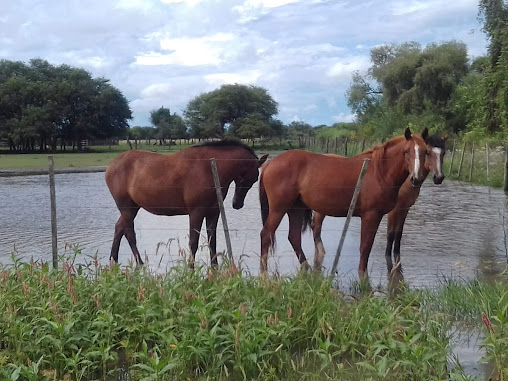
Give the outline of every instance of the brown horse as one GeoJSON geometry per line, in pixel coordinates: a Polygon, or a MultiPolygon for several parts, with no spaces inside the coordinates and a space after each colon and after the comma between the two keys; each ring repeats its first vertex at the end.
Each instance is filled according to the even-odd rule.
{"type": "Polygon", "coordinates": [[[269,249],[274,243],[275,231],[286,212],[289,218],[289,240],[301,264],[307,266],[306,258],[301,247],[301,238],[302,228],[310,223],[312,210],[325,215],[346,216],[363,161],[366,157],[371,159],[353,215],[361,217],[361,238],[359,272],[361,275],[366,271],[369,256],[376,232],[383,215],[389,212],[395,205],[400,187],[409,175],[412,186],[421,187],[426,155],[426,147],[424,139],[427,135],[427,129],[422,133],[423,137],[417,134],[412,135],[408,127],[404,135],[390,140],[384,144],[350,158],[328,156],[297,150],[289,151],[277,156],[263,168],[260,180],[260,199],[263,223],[261,234],[261,271],[267,271],[267,257],[269,249]]]}
{"type": "MultiPolygon", "coordinates": [[[[400,247],[404,224],[410,208],[416,201],[420,193],[420,188],[411,187],[407,179],[399,191],[398,199],[394,209],[388,213],[387,220],[387,244],[385,254],[388,272],[391,272],[393,268],[392,257],[392,244],[393,246],[393,255],[396,265],[400,270],[400,247]]],[[[445,177],[443,171],[443,162],[446,149],[445,146],[448,136],[440,137],[436,135],[432,135],[427,140],[427,155],[425,169],[425,178],[429,172],[434,172],[433,179],[434,184],[438,185],[442,183],[445,177]]]]}
{"type": "MultiPolygon", "coordinates": [[[[388,271],[391,272],[393,267],[392,258],[392,247],[394,247],[394,255],[395,263],[400,264],[400,242],[404,223],[410,208],[415,202],[420,192],[420,188],[412,186],[409,176],[399,190],[396,204],[393,210],[388,213],[387,245],[385,253],[388,271]]],[[[435,184],[440,184],[444,181],[443,166],[443,162],[445,151],[445,143],[448,137],[446,135],[442,138],[436,135],[433,135],[426,138],[426,158],[423,173],[425,179],[431,171],[434,173],[433,180],[435,184]]],[[[325,214],[314,213],[312,223],[312,227],[315,246],[314,268],[320,270],[325,253],[321,237],[322,224],[325,217],[325,214]]]]}
{"type": "Polygon", "coordinates": [[[216,230],[219,214],[219,210],[209,158],[216,158],[222,192],[222,196],[226,197],[230,184],[234,181],[236,186],[233,201],[233,208],[242,209],[247,192],[258,179],[259,173],[258,169],[264,162],[268,155],[258,158],[253,149],[238,141],[232,140],[225,140],[205,143],[185,149],[170,155],[165,155],[141,150],[129,151],[121,154],[111,162],[106,171],[106,182],[121,214],[116,224],[110,259],[118,263],[118,252],[121,239],[125,234],[137,263],[142,266],[143,262],[136,246],[136,238],[134,228],[134,220],[140,208],[157,215],[189,215],[190,224],[189,241],[192,256],[190,264],[192,268],[198,246],[199,236],[202,224],[205,218],[212,266],[217,266],[216,247],[216,230]]]}

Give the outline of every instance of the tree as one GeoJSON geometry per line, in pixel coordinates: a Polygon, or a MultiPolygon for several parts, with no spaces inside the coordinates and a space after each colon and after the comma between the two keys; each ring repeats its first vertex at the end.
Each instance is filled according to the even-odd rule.
{"type": "Polygon", "coordinates": [[[346,94],[349,106],[355,114],[359,123],[364,127],[359,130],[365,133],[385,137],[400,131],[401,125],[417,120],[427,123],[427,127],[437,130],[444,128],[454,130],[460,127],[460,115],[456,114],[452,101],[455,90],[469,70],[466,47],[463,43],[451,41],[440,44],[430,44],[423,49],[418,43],[412,42],[379,46],[371,50],[371,66],[365,75],[355,72],[352,83],[346,94]]]}
{"type": "Polygon", "coordinates": [[[251,131],[250,127],[241,128],[243,123],[248,124],[252,123],[253,118],[260,122],[269,124],[272,118],[277,112],[277,104],[269,94],[267,90],[260,87],[235,84],[233,85],[222,85],[220,88],[208,93],[200,94],[189,102],[184,113],[190,128],[190,134],[194,137],[223,137],[228,129],[228,135],[237,136],[242,133],[246,133],[247,130],[251,131]]]}
{"type": "Polygon", "coordinates": [[[236,131],[236,136],[245,139],[250,139],[254,146],[255,139],[264,136],[270,135],[271,131],[271,125],[269,120],[268,122],[264,116],[258,113],[253,113],[242,118],[238,122],[239,127],[236,131]]]}
{"type": "Polygon", "coordinates": [[[488,49],[490,64],[485,73],[484,86],[486,90],[486,127],[489,132],[503,131],[508,132],[508,84],[506,80],[508,77],[508,5],[502,0],[480,0],[479,11],[479,16],[483,19],[484,23],[483,31],[486,33],[490,43],[488,49]]]}
{"type": "Polygon", "coordinates": [[[156,132],[155,137],[160,140],[161,145],[167,139],[181,139],[187,137],[187,127],[183,119],[175,113],[171,115],[170,109],[162,107],[158,109],[151,112],[150,120],[152,124],[156,127],[156,132]]]}
{"type": "Polygon", "coordinates": [[[4,60],[0,61],[0,138],[7,139],[11,149],[34,150],[38,144],[40,150],[45,150],[48,145],[55,150],[59,139],[64,148],[67,141],[81,149],[82,139],[115,137],[123,135],[127,129],[127,120],[131,118],[131,111],[124,96],[104,78],[94,78],[85,70],[64,65],[55,66],[42,59],[32,59],[28,64],[4,60]]]}
{"type": "Polygon", "coordinates": [[[299,146],[303,148],[304,144],[303,139],[308,136],[313,136],[314,132],[311,125],[305,122],[301,121],[292,121],[288,126],[289,136],[293,139],[297,139],[299,142],[299,146]]]}

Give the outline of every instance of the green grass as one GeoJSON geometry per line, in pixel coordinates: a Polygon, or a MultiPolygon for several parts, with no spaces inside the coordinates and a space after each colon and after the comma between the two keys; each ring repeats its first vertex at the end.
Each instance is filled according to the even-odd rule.
{"type": "MultiPolygon", "coordinates": [[[[15,168],[15,169],[26,168],[48,168],[48,162],[47,156],[50,154],[54,156],[55,167],[59,168],[76,167],[106,166],[120,153],[129,149],[128,144],[121,144],[117,146],[112,146],[111,150],[106,146],[89,147],[89,152],[70,152],[58,151],[54,153],[22,153],[24,154],[11,153],[7,150],[0,150],[0,169],[15,168]]],[[[186,147],[186,145],[170,146],[149,146],[144,144],[138,145],[138,149],[145,149],[163,153],[175,152],[186,147]]]]}
{"type": "MultiPolygon", "coordinates": [[[[218,271],[190,271],[178,267],[165,274],[152,274],[130,268],[102,268],[95,260],[83,267],[64,262],[62,271],[50,271],[48,264],[15,262],[12,266],[0,268],[0,375],[2,379],[109,379],[118,376],[119,369],[128,369],[131,379],[142,380],[194,379],[199,380],[327,380],[409,380],[468,379],[459,367],[454,368],[449,345],[450,316],[454,314],[450,302],[444,307],[433,298],[444,298],[459,301],[446,295],[446,287],[434,293],[404,289],[395,298],[367,292],[352,298],[333,289],[331,281],[316,275],[302,274],[291,277],[254,277],[245,275],[235,266],[225,267],[218,271]]],[[[504,362],[507,336],[506,283],[470,296],[480,307],[468,302],[471,320],[481,324],[479,313],[486,313],[492,323],[494,339],[484,341],[489,355],[504,362]],[[491,309],[483,309],[487,302],[491,309]]],[[[460,287],[475,287],[454,285],[460,294],[460,287]]]]}
{"type": "MultiPolygon", "coordinates": [[[[120,153],[130,149],[126,142],[122,141],[119,145],[112,146],[111,149],[107,146],[96,146],[88,147],[86,152],[82,152],[58,151],[54,153],[12,153],[5,149],[0,149],[0,169],[48,168],[48,162],[47,156],[49,154],[54,156],[55,167],[60,168],[102,166],[106,166],[120,153]]],[[[168,146],[150,145],[143,143],[137,145],[137,149],[148,150],[166,154],[173,153],[190,146],[190,144],[180,144],[168,146]]],[[[257,152],[276,151],[284,151],[291,147],[285,142],[281,142],[278,140],[265,143],[256,143],[254,148],[257,152]]]]}
{"type": "MultiPolygon", "coordinates": [[[[450,167],[451,161],[451,152],[446,153],[444,165],[445,175],[450,179],[471,182],[480,185],[487,185],[498,188],[503,187],[504,176],[505,156],[504,149],[492,147],[489,151],[489,175],[487,178],[487,171],[486,150],[484,145],[480,146],[476,145],[473,164],[473,170],[471,173],[471,166],[472,148],[470,143],[467,144],[462,162],[462,166],[459,177],[459,171],[463,148],[463,143],[457,143],[456,150],[453,161],[453,167],[450,167]]],[[[449,143],[448,148],[453,148],[449,143]]]]}

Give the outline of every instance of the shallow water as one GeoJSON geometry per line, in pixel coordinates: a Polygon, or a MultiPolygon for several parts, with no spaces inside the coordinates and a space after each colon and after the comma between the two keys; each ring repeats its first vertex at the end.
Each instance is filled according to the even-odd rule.
{"type": "MultiPolygon", "coordinates": [[[[484,187],[448,181],[437,187],[429,181],[423,185],[420,197],[409,213],[405,226],[401,250],[405,282],[413,286],[435,286],[441,277],[485,278],[490,279],[498,275],[506,266],[507,259],[505,237],[506,199],[504,192],[484,187]]],[[[106,261],[109,255],[114,227],[119,214],[105,183],[104,173],[56,175],[56,190],[59,252],[64,253],[66,244],[79,245],[84,256],[97,254],[106,261]]],[[[51,237],[49,187],[48,176],[0,178],[0,261],[6,263],[14,249],[19,257],[51,259],[51,237]]],[[[187,250],[188,230],[188,216],[165,217],[151,215],[141,209],[135,221],[138,247],[151,265],[163,269],[181,259],[179,248],[187,250]]],[[[259,235],[261,224],[256,183],[247,196],[244,208],[240,210],[231,209],[232,188],[225,202],[234,255],[249,272],[257,273],[259,266],[259,235]]],[[[360,219],[353,217],[338,266],[340,283],[347,284],[358,276],[360,219]]],[[[298,262],[287,239],[288,222],[285,217],[277,232],[277,245],[275,253],[269,260],[270,269],[283,274],[292,273],[298,270],[298,262]]],[[[372,286],[386,285],[386,268],[384,256],[386,219],[382,220],[370,258],[368,268],[372,286]]],[[[322,236],[327,253],[324,263],[325,268],[331,268],[345,218],[327,217],[324,222],[322,236]]],[[[310,231],[303,236],[303,247],[310,263],[313,262],[314,249],[310,231]]],[[[204,230],[197,258],[198,262],[208,264],[209,258],[204,230]]],[[[125,265],[133,257],[125,238],[120,246],[120,262],[125,265]]],[[[224,234],[219,220],[218,251],[225,251],[224,234]]]]}

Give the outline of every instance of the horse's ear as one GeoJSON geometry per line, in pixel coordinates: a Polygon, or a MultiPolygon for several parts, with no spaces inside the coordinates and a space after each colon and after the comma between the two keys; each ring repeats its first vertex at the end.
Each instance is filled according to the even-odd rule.
{"type": "Polygon", "coordinates": [[[407,127],[404,134],[406,139],[409,140],[410,140],[412,135],[409,127],[407,127]]]}
{"type": "Polygon", "coordinates": [[[444,135],[442,138],[442,140],[446,142],[448,140],[449,136],[448,135],[444,135]]]}
{"type": "Polygon", "coordinates": [[[268,154],[266,154],[262,156],[258,161],[258,167],[262,167],[260,166],[265,162],[268,157],[268,154]]]}
{"type": "Polygon", "coordinates": [[[422,137],[425,142],[427,141],[428,135],[428,130],[426,127],[421,134],[422,137]]]}

